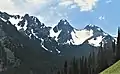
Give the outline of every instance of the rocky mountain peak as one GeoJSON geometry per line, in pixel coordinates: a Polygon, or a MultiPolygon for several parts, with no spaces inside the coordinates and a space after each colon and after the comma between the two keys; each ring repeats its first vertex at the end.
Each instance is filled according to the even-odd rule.
{"type": "Polygon", "coordinates": [[[102,32],[104,31],[99,27],[95,25],[91,24],[88,25],[83,29],[92,30],[96,32],[99,32],[97,31],[102,32]]]}
{"type": "Polygon", "coordinates": [[[58,24],[59,25],[57,25],[53,28],[54,32],[58,32],[59,30],[66,31],[70,31],[70,33],[73,29],[73,28],[66,19],[61,19],[58,24]]]}

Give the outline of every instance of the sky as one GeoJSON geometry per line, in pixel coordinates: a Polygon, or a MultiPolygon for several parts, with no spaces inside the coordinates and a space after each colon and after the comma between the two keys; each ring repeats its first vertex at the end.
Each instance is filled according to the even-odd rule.
{"type": "Polygon", "coordinates": [[[1,0],[0,5],[0,11],[9,13],[10,14],[18,14],[23,15],[27,13],[28,14],[35,16],[39,18],[41,22],[45,23],[45,25],[52,26],[56,25],[59,21],[61,19],[67,19],[72,26],[78,29],[82,29],[83,28],[87,25],[89,24],[93,24],[98,26],[100,27],[106,32],[112,35],[116,35],[117,33],[117,29],[120,24],[120,18],[119,13],[120,15],[120,8],[119,10],[120,4],[120,0],[1,0]]]}

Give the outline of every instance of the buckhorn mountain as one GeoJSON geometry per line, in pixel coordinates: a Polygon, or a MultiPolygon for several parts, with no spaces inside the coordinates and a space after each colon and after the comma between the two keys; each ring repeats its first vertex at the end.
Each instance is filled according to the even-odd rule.
{"type": "Polygon", "coordinates": [[[21,68],[25,69],[27,72],[28,68],[30,69],[35,69],[38,71],[40,71],[36,69],[41,69],[41,74],[43,70],[43,72],[45,74],[44,72],[46,72],[44,70],[51,68],[54,65],[59,65],[67,59],[71,59],[71,57],[75,57],[73,56],[79,57],[82,55],[86,55],[93,51],[93,49],[98,49],[101,44],[102,43],[110,48],[112,43],[114,40],[114,38],[107,33],[103,31],[100,27],[93,25],[88,25],[83,29],[77,29],[71,26],[67,20],[65,19],[61,19],[56,26],[52,27],[49,27],[39,21],[38,18],[37,18],[28,14],[23,15],[25,16],[15,15],[11,15],[5,12],[0,12],[0,54],[0,72],[5,71],[6,73],[7,74],[7,72],[10,73],[9,69],[14,71],[15,66],[16,67],[20,67],[20,69],[22,72],[21,68]],[[1,67],[4,65],[4,68],[1,67]],[[7,63],[6,61],[7,59],[7,63]]]}

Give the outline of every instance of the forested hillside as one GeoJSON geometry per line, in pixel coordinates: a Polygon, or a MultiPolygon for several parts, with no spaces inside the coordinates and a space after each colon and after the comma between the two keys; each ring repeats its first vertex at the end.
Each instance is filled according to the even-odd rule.
{"type": "MultiPolygon", "coordinates": [[[[81,56],[79,59],[74,57],[73,60],[69,61],[65,61],[65,63],[63,67],[64,68],[59,70],[55,73],[52,74],[97,74],[103,71],[104,70],[106,71],[100,74],[113,74],[113,73],[117,74],[119,73],[119,69],[120,67],[119,62],[115,64],[116,65],[113,65],[114,63],[118,61],[119,59],[120,61],[120,53],[119,55],[120,51],[120,27],[118,30],[117,45],[114,40],[113,44],[112,42],[112,47],[111,49],[106,47],[105,45],[103,46],[101,42],[101,47],[99,49],[97,53],[96,52],[90,53],[88,57],[81,56]],[[112,64],[113,66],[111,67],[110,67],[112,64]],[[109,67],[111,68],[108,68],[109,67]],[[106,69],[108,70],[105,70],[106,69]]],[[[96,50],[95,48],[94,50],[96,50]]]]}

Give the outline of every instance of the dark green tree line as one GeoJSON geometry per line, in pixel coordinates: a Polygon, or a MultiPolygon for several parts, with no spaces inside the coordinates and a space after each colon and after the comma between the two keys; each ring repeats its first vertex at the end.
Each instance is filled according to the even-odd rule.
{"type": "Polygon", "coordinates": [[[108,48],[105,44],[103,45],[101,41],[101,43],[98,52],[92,51],[94,52],[90,53],[88,57],[82,56],[81,56],[79,60],[74,57],[74,58],[70,64],[68,61],[65,61],[64,68],[64,70],[58,71],[58,73],[56,74],[97,74],[104,70],[113,64],[117,61],[120,60],[120,29],[118,29],[118,31],[117,44],[114,42],[116,42],[115,39],[112,43],[112,48],[108,48]]]}

